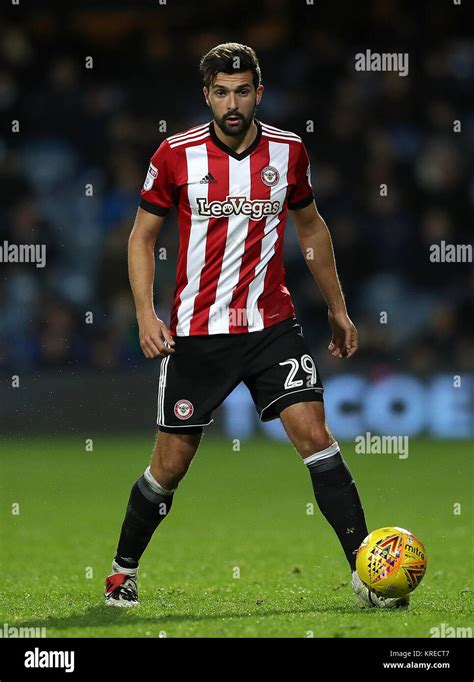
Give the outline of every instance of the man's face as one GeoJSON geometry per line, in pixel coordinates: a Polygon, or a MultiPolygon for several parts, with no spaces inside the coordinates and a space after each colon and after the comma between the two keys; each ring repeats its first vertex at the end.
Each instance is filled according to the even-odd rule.
{"type": "Polygon", "coordinates": [[[209,91],[205,86],[203,90],[205,98],[210,107],[214,120],[225,135],[232,136],[239,136],[244,135],[251,125],[256,108],[261,99],[263,91],[262,84],[255,90],[252,78],[252,71],[230,74],[219,72],[214,78],[209,91]]]}

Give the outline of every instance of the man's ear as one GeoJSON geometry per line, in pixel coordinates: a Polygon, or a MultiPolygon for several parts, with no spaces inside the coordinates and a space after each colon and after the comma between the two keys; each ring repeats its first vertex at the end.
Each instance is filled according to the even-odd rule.
{"type": "Polygon", "coordinates": [[[205,100],[207,105],[210,106],[209,100],[208,98],[209,92],[206,86],[203,87],[203,92],[205,100]]]}

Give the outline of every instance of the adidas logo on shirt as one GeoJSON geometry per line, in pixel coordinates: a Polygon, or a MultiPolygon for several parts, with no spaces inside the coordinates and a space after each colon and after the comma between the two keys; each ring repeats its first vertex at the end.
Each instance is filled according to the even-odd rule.
{"type": "Polygon", "coordinates": [[[217,181],[212,174],[213,173],[208,173],[200,180],[200,184],[208,184],[217,183],[217,181]]]}

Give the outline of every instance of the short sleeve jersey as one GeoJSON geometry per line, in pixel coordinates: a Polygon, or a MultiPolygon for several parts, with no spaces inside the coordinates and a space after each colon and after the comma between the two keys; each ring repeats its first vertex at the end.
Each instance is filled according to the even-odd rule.
{"type": "Polygon", "coordinates": [[[314,200],[308,154],[301,138],[296,134],[273,127],[255,119],[257,131],[255,139],[245,151],[237,154],[217,137],[213,121],[167,138],[160,145],[152,157],[141,193],[140,205],[143,209],[163,217],[174,205],[178,209],[179,247],[176,282],[169,329],[174,336],[202,335],[225,333],[247,333],[260,330],[294,316],[294,307],[286,284],[283,260],[283,240],[287,211],[306,207],[314,200]]]}

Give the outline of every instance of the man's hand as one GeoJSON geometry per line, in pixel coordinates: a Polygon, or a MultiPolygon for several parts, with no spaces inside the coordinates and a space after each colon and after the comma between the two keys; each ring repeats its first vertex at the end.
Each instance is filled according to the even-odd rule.
{"type": "Polygon", "coordinates": [[[174,348],[175,342],[164,322],[158,318],[154,312],[151,312],[138,317],[140,344],[143,352],[146,358],[152,359],[156,357],[164,357],[175,352],[174,348]]]}
{"type": "Polygon", "coordinates": [[[328,317],[332,332],[332,340],[328,347],[333,356],[337,358],[350,357],[355,353],[358,347],[358,335],[357,330],[347,314],[348,313],[341,312],[334,314],[329,308],[328,313],[328,317]]]}

